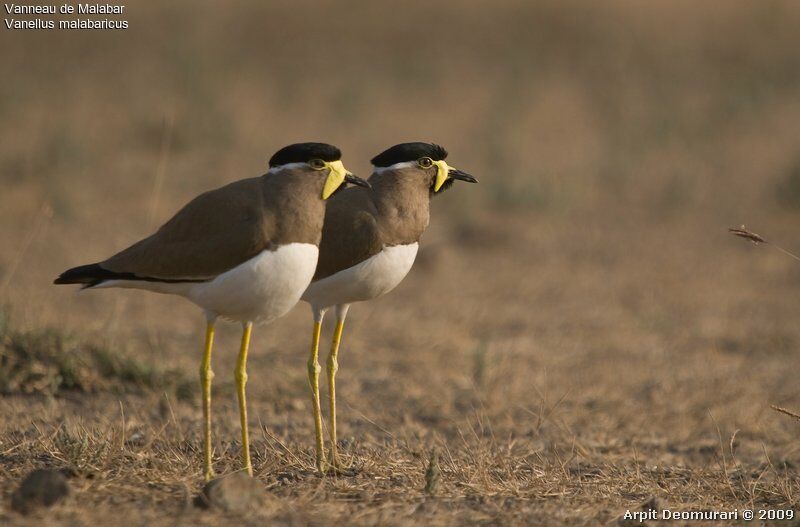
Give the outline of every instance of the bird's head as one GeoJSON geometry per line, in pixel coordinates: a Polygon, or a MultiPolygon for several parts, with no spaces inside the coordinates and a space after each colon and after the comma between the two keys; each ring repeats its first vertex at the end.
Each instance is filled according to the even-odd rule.
{"type": "Polygon", "coordinates": [[[325,200],[335,193],[345,182],[369,188],[369,183],[347,171],[341,160],[341,150],[331,144],[308,142],[289,145],[278,150],[271,158],[269,162],[270,172],[276,172],[286,169],[290,169],[294,171],[307,172],[310,176],[319,178],[322,185],[321,198],[325,200]]]}
{"type": "Polygon", "coordinates": [[[457,179],[475,184],[478,180],[469,174],[448,165],[445,160],[448,154],[444,148],[434,143],[418,142],[410,142],[395,145],[376,156],[371,161],[377,171],[386,170],[398,170],[403,169],[406,173],[411,172],[417,175],[425,181],[432,195],[448,189],[457,179]]]}

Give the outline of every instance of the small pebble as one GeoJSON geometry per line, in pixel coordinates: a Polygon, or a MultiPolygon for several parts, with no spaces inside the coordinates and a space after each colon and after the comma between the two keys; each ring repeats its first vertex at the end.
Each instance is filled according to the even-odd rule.
{"type": "Polygon", "coordinates": [[[264,504],[265,492],[264,486],[257,480],[248,476],[243,471],[217,478],[208,482],[195,500],[195,505],[204,508],[214,508],[236,514],[244,514],[259,508],[264,504]]]}
{"type": "Polygon", "coordinates": [[[70,494],[70,488],[63,471],[48,469],[36,469],[28,474],[14,493],[11,500],[12,509],[23,514],[28,514],[41,507],[49,507],[59,502],[70,494]]]}

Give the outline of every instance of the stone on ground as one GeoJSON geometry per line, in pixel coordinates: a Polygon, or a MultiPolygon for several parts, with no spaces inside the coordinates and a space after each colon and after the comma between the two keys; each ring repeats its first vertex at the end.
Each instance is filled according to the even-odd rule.
{"type": "Polygon", "coordinates": [[[62,471],[47,469],[35,469],[27,475],[12,496],[12,509],[23,514],[28,514],[38,508],[49,507],[59,502],[70,494],[70,488],[66,478],[62,471]]]}
{"type": "Polygon", "coordinates": [[[205,508],[216,508],[230,513],[241,514],[256,510],[264,504],[265,490],[262,484],[257,479],[247,476],[243,471],[232,474],[216,478],[207,483],[195,501],[196,505],[205,508]]]}

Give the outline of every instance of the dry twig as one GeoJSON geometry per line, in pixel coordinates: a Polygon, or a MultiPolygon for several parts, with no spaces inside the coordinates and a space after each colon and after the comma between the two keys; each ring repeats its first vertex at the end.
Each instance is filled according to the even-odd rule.
{"type": "Polygon", "coordinates": [[[761,244],[769,245],[773,247],[794,259],[800,261],[800,257],[780,246],[766,240],[761,236],[749,230],[743,225],[738,228],[729,228],[728,231],[733,234],[751,241],[756,245],[761,244]]]}
{"type": "Polygon", "coordinates": [[[440,472],[438,454],[437,450],[433,450],[430,455],[429,462],[425,475],[426,483],[424,490],[427,494],[431,495],[436,493],[438,489],[440,476],[440,472]]]}
{"type": "Polygon", "coordinates": [[[800,414],[798,414],[784,408],[776,406],[777,405],[771,405],[771,408],[776,411],[784,414],[794,418],[798,420],[800,420],[800,414]]]}

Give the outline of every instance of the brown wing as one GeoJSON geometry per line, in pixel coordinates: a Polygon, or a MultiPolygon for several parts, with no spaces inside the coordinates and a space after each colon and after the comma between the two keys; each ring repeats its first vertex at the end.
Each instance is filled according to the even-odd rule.
{"type": "Polygon", "coordinates": [[[378,213],[369,190],[354,187],[342,191],[331,199],[327,205],[318,262],[314,280],[321,279],[353,266],[380,252],[383,246],[380,235],[377,219],[378,213]]]}
{"type": "Polygon", "coordinates": [[[269,232],[275,229],[274,217],[264,205],[264,195],[261,178],[252,178],[235,182],[223,187],[202,194],[191,201],[153,234],[99,264],[104,269],[118,273],[131,273],[139,277],[174,280],[202,280],[212,278],[255,256],[269,246],[269,232]]]}

